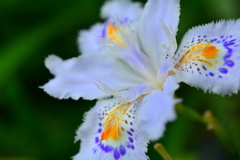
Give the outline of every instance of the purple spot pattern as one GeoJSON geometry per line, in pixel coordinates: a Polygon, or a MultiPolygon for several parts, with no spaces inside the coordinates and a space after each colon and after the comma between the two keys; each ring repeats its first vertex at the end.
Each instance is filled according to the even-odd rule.
{"type": "Polygon", "coordinates": [[[186,45],[181,48],[180,52],[177,53],[174,58],[174,65],[179,63],[182,56],[183,55],[187,52],[186,51],[194,46],[195,46],[204,42],[210,43],[215,43],[222,44],[222,45],[226,50],[227,51],[223,57],[224,65],[214,72],[215,73],[211,72],[207,73],[207,68],[205,67],[209,67],[205,64],[203,70],[198,67],[202,67],[201,66],[198,62],[195,61],[195,62],[183,64],[179,70],[181,72],[185,72],[185,73],[189,72],[192,74],[204,75],[206,77],[211,78],[216,77],[220,79],[223,78],[224,75],[228,74],[230,68],[231,69],[235,65],[234,61],[229,59],[231,58],[233,53],[234,47],[240,47],[239,41],[237,44],[237,39],[233,36],[235,35],[222,35],[218,37],[213,38],[206,35],[198,35],[197,38],[192,38],[186,45]],[[193,72],[196,71],[197,69],[197,72],[193,72]]]}
{"type": "MultiPolygon", "coordinates": [[[[103,106],[100,110],[99,108],[98,118],[97,127],[98,127],[95,133],[96,135],[93,140],[96,146],[92,149],[92,153],[95,154],[98,152],[103,151],[108,154],[111,154],[115,160],[117,160],[121,158],[121,156],[125,156],[128,152],[133,151],[135,151],[135,143],[137,140],[138,135],[137,134],[134,128],[137,124],[136,122],[137,118],[137,117],[132,116],[137,113],[136,112],[140,102],[142,101],[140,100],[128,107],[130,107],[126,115],[128,118],[128,122],[124,122],[126,121],[124,120],[120,123],[124,123],[124,124],[129,126],[130,127],[126,130],[122,131],[122,134],[126,136],[123,143],[119,144],[120,145],[116,147],[109,145],[108,140],[102,141],[100,140],[101,138],[102,133],[104,129],[104,121],[103,121],[108,114],[110,112],[120,105],[120,103],[114,103],[111,105],[103,106]]],[[[119,137],[122,138],[123,136],[119,137]]]]}

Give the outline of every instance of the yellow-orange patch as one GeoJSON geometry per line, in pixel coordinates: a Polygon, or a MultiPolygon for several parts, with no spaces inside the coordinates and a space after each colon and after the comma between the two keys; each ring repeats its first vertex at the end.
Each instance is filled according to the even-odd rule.
{"type": "Polygon", "coordinates": [[[128,121],[125,119],[124,121],[124,116],[126,116],[128,111],[129,111],[130,105],[138,101],[147,95],[147,94],[143,95],[142,95],[134,101],[132,102],[128,102],[120,105],[107,114],[107,117],[103,124],[104,128],[100,139],[101,141],[106,140],[112,139],[112,140],[117,141],[119,140],[119,136],[120,138],[123,134],[121,133],[125,130],[121,124],[122,123],[126,123],[127,125],[128,121]]]}
{"type": "Polygon", "coordinates": [[[104,130],[101,137],[101,140],[107,140],[111,138],[113,140],[117,141],[120,136],[122,136],[121,129],[120,131],[121,123],[120,125],[123,114],[124,116],[128,108],[128,102],[127,104],[123,104],[117,107],[106,116],[108,116],[106,120],[103,125],[105,126],[104,130]],[[118,117],[115,116],[118,115],[118,117]],[[121,110],[122,109],[124,110],[121,110]]]}
{"type": "Polygon", "coordinates": [[[174,66],[176,69],[180,69],[184,64],[189,63],[189,61],[197,61],[205,63],[210,66],[213,66],[212,62],[206,59],[213,59],[218,57],[218,52],[221,50],[216,48],[216,47],[209,44],[199,44],[195,46],[194,46],[190,49],[189,49],[183,54],[178,63],[174,66]]]}
{"type": "Polygon", "coordinates": [[[203,49],[203,54],[200,55],[206,58],[211,58],[209,59],[217,58],[218,53],[217,55],[217,53],[221,50],[217,49],[216,48],[215,46],[208,45],[210,46],[207,46],[207,47],[203,49]]]}
{"type": "Polygon", "coordinates": [[[112,24],[114,23],[110,22],[109,21],[107,28],[107,38],[112,41],[121,46],[125,46],[125,45],[121,36],[117,27],[112,24]]]}

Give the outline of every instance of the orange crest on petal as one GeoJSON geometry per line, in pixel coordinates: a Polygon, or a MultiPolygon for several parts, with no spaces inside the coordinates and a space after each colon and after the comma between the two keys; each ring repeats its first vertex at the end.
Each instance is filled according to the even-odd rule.
{"type": "Polygon", "coordinates": [[[112,22],[109,22],[107,28],[107,38],[117,44],[124,47],[125,45],[121,36],[119,32],[119,31],[118,27],[114,26],[112,22]]]}

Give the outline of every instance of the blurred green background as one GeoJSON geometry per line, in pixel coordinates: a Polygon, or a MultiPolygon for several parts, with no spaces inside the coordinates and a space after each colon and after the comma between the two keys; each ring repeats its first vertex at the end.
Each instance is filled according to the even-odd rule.
{"type": "MultiPolygon", "coordinates": [[[[77,32],[82,29],[87,29],[93,24],[101,20],[99,17],[100,6],[105,2],[102,0],[70,0],[66,1],[60,0],[43,0],[39,1],[27,0],[0,0],[0,17],[1,21],[0,30],[0,90],[1,94],[0,99],[0,160],[64,160],[69,159],[79,151],[79,142],[73,143],[76,130],[82,122],[83,113],[87,111],[94,105],[95,101],[85,101],[81,99],[77,101],[71,100],[59,100],[51,97],[38,88],[53,77],[44,66],[44,59],[50,54],[55,54],[65,59],[78,56],[79,55],[76,42],[77,32]]],[[[199,122],[188,118],[185,114],[179,113],[176,121],[167,125],[167,130],[163,138],[158,141],[162,143],[175,160],[235,160],[240,159],[240,94],[236,95],[223,97],[217,95],[209,94],[183,84],[181,84],[181,88],[176,93],[177,96],[183,98],[183,104],[193,109],[202,114],[207,110],[211,110],[216,119],[222,124],[227,135],[227,139],[223,140],[215,135],[212,131],[208,131],[205,125],[199,122]]],[[[240,18],[240,0],[181,0],[181,12],[179,30],[177,38],[179,44],[181,38],[190,27],[222,19],[235,19],[240,18]]],[[[154,143],[150,143],[148,154],[152,160],[162,160],[161,156],[152,148],[154,143]]]]}

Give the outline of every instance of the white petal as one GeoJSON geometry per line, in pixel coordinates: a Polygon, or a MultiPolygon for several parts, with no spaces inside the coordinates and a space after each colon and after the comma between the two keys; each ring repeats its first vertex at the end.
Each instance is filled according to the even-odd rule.
{"type": "Polygon", "coordinates": [[[85,99],[93,99],[111,96],[107,94],[98,89],[98,87],[94,84],[98,81],[95,79],[100,79],[103,83],[113,88],[117,91],[131,88],[136,85],[141,84],[144,80],[140,77],[135,74],[128,66],[119,61],[107,56],[102,55],[84,55],[77,58],[74,58],[64,61],[58,57],[53,55],[50,56],[46,59],[45,64],[48,68],[52,74],[54,74],[55,78],[51,80],[41,88],[45,89],[43,90],[52,96],[61,99],[66,99],[71,97],[73,99],[79,99],[81,96],[85,99]]]}
{"type": "Polygon", "coordinates": [[[174,94],[175,90],[180,86],[177,83],[177,81],[174,76],[169,76],[164,86],[164,90],[162,91],[156,90],[144,98],[143,99],[139,109],[139,113],[138,116],[140,120],[141,124],[141,131],[145,133],[148,139],[152,140],[156,140],[162,137],[164,130],[165,132],[165,127],[166,123],[175,120],[176,116],[174,105],[180,100],[174,99],[174,94]]]}
{"type": "Polygon", "coordinates": [[[77,132],[76,140],[81,140],[81,144],[80,151],[76,156],[74,156],[73,160],[114,160],[145,160],[149,158],[144,154],[147,150],[147,141],[142,133],[138,130],[139,124],[136,114],[138,107],[139,102],[140,104],[140,99],[136,101],[129,103],[124,104],[115,99],[109,99],[107,100],[98,101],[95,107],[88,112],[85,117],[84,122],[79,128],[77,132]]]}
{"type": "Polygon", "coordinates": [[[79,35],[77,39],[80,53],[85,54],[91,54],[98,53],[102,51],[103,47],[100,41],[101,38],[108,38],[108,34],[107,31],[109,27],[108,24],[114,22],[117,16],[119,22],[123,24],[127,24],[132,23],[138,20],[142,11],[142,8],[140,3],[134,2],[134,3],[129,0],[114,0],[112,1],[107,1],[104,5],[101,10],[101,17],[105,19],[106,17],[107,21],[106,22],[102,24],[98,23],[93,26],[88,30],[83,30],[79,32],[79,35]]]}
{"type": "Polygon", "coordinates": [[[221,21],[217,23],[212,23],[197,27],[194,28],[188,31],[184,37],[176,55],[174,60],[175,66],[174,66],[177,73],[178,78],[182,81],[196,87],[198,87],[204,90],[223,95],[237,93],[240,88],[240,72],[239,74],[240,66],[240,19],[235,21],[234,20],[228,21],[221,21]]]}
{"type": "Polygon", "coordinates": [[[98,23],[94,25],[88,30],[81,30],[79,33],[77,40],[78,45],[79,49],[79,52],[82,54],[94,54],[99,53],[101,52],[103,47],[102,46],[100,42],[99,43],[99,38],[104,38],[106,35],[106,25],[108,24],[102,24],[98,23]]]}
{"type": "Polygon", "coordinates": [[[139,30],[139,34],[141,42],[146,53],[151,57],[152,61],[158,69],[163,60],[165,60],[165,56],[163,55],[166,51],[163,48],[167,47],[172,49],[168,52],[172,52],[171,50],[175,50],[177,45],[172,43],[175,42],[175,36],[177,31],[177,27],[179,20],[180,8],[179,4],[179,0],[148,0],[144,8],[143,13],[140,19],[139,30]]]}
{"type": "Polygon", "coordinates": [[[104,5],[101,10],[101,17],[103,18],[110,19],[114,20],[112,19],[117,16],[119,19],[121,23],[130,23],[138,20],[142,12],[142,7],[141,3],[135,2],[130,1],[132,0],[114,0],[110,1],[107,1],[104,5]]]}

